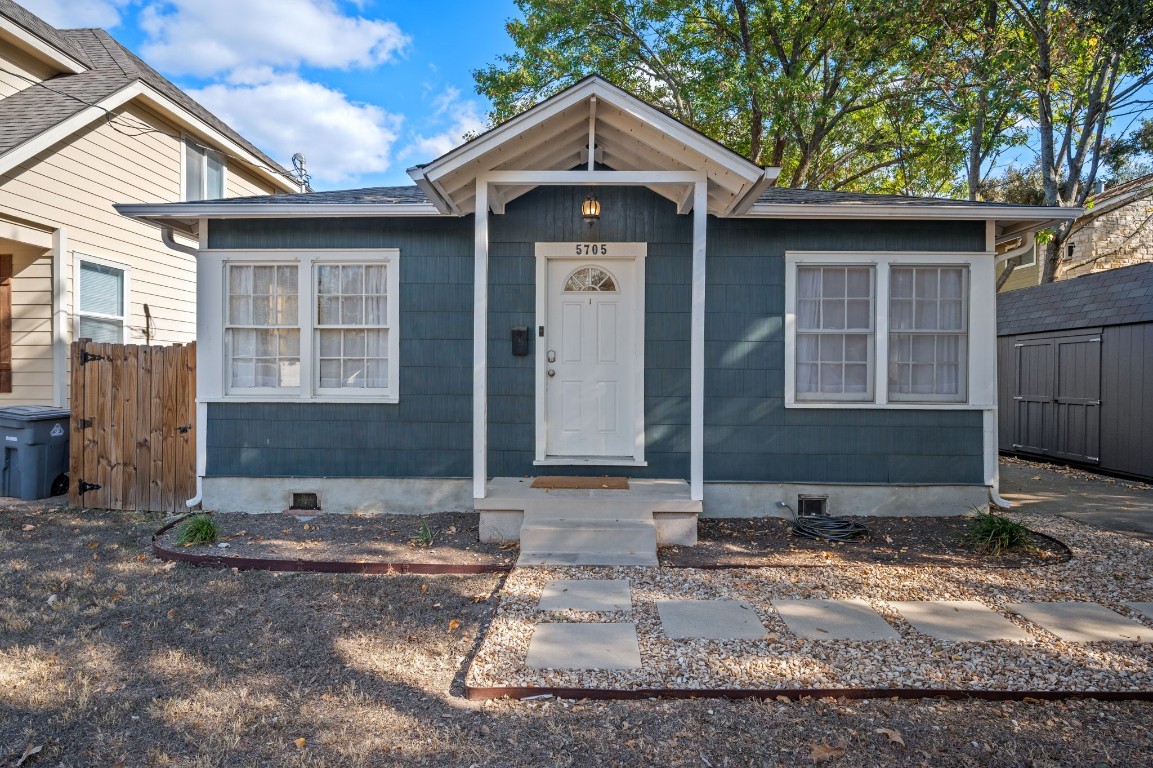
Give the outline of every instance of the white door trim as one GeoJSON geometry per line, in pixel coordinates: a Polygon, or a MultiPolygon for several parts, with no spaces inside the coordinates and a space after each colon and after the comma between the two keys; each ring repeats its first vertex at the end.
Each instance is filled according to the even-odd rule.
{"type": "Polygon", "coordinates": [[[645,324],[645,266],[647,255],[647,243],[582,243],[536,242],[535,247],[536,269],[535,388],[535,465],[542,466],[645,466],[644,378],[645,366],[644,354],[645,324]],[[548,263],[550,259],[601,261],[631,261],[634,265],[634,329],[633,360],[636,367],[633,378],[634,446],[633,456],[609,457],[547,457],[546,399],[545,390],[547,361],[540,343],[540,327],[547,325],[548,263]],[[587,252],[578,254],[576,250],[578,246],[590,248],[587,252]],[[592,253],[590,247],[594,245],[603,253],[592,253]]]}

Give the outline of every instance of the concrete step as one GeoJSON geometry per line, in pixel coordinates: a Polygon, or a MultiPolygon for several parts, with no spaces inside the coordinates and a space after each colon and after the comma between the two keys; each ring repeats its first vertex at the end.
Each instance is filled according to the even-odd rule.
{"type": "Polygon", "coordinates": [[[581,520],[537,517],[527,517],[520,531],[521,551],[517,566],[540,565],[657,565],[656,549],[657,543],[656,526],[652,519],[638,520],[585,519],[581,520]]]}

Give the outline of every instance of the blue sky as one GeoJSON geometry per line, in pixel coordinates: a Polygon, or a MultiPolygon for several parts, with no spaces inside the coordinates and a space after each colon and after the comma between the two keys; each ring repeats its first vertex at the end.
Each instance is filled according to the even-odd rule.
{"type": "Polygon", "coordinates": [[[512,0],[436,0],[421,2],[322,0],[17,0],[58,28],[101,27],[287,167],[294,152],[305,153],[315,189],[407,184],[406,167],[432,159],[460,142],[463,133],[482,128],[490,104],[476,93],[471,73],[513,49],[503,25],[518,12],[512,0]]]}

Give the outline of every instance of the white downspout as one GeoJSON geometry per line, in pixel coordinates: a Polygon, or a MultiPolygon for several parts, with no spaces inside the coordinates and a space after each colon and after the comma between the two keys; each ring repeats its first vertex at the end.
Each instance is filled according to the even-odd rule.
{"type": "Polygon", "coordinates": [[[64,262],[67,256],[67,230],[62,227],[54,231],[52,237],[51,279],[52,283],[52,316],[53,398],[54,407],[67,407],[68,393],[68,321],[69,313],[67,305],[67,274],[64,262]]]}
{"type": "MultiPolygon", "coordinates": [[[[197,398],[196,409],[197,443],[196,448],[196,495],[185,502],[187,508],[193,509],[203,501],[203,479],[206,469],[207,405],[197,398]]],[[[199,249],[183,245],[175,240],[172,227],[162,227],[161,233],[162,241],[167,247],[195,258],[199,256],[199,249]]],[[[207,300],[203,291],[197,290],[197,322],[199,327],[202,318],[209,310],[204,306],[207,300]]],[[[201,236],[203,238],[204,230],[202,221],[201,236]]],[[[199,378],[200,365],[198,361],[197,369],[199,378]]]]}
{"type": "MultiPolygon", "coordinates": [[[[993,467],[990,479],[989,494],[990,501],[997,506],[1006,509],[1011,509],[1014,505],[1001,496],[999,490],[999,463],[997,459],[999,454],[998,437],[998,427],[996,411],[987,412],[985,423],[985,437],[987,449],[991,451],[993,467]]],[[[1035,247],[1035,231],[1030,231],[1021,235],[1022,242],[1019,246],[995,257],[995,265],[999,266],[1011,259],[1027,253],[1035,247]]],[[[998,374],[994,363],[993,375],[995,380],[998,374]]]]}

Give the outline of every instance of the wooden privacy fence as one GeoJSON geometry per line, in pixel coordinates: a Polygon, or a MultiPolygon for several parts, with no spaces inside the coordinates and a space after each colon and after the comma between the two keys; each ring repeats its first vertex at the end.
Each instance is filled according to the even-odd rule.
{"type": "Polygon", "coordinates": [[[98,343],[82,341],[71,344],[71,418],[69,502],[74,506],[173,513],[186,511],[185,500],[195,495],[195,344],[168,346],[144,346],[98,343]]]}

